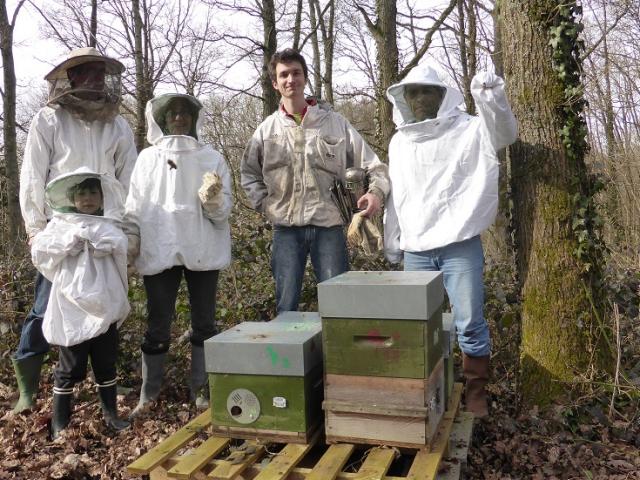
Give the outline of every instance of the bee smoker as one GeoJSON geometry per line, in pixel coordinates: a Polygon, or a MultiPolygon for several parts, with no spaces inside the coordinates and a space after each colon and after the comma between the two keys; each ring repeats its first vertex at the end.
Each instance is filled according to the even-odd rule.
{"type": "Polygon", "coordinates": [[[350,204],[353,212],[357,212],[357,200],[368,191],[369,185],[369,176],[365,169],[357,167],[352,167],[347,169],[346,168],[345,177],[346,188],[351,198],[350,204]]]}

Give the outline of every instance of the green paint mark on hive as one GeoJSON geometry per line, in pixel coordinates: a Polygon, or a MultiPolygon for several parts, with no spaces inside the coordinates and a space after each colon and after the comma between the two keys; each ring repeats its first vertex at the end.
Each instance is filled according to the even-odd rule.
{"type": "Polygon", "coordinates": [[[271,362],[274,367],[277,363],[278,359],[278,353],[270,346],[269,345],[266,349],[267,353],[270,357],[271,362]]]}

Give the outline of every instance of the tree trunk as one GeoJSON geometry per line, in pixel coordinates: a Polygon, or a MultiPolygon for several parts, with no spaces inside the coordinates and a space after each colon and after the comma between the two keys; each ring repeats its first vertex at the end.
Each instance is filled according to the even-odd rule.
{"type": "Polygon", "coordinates": [[[279,101],[277,93],[272,84],[268,70],[268,65],[271,58],[277,51],[275,8],[274,0],[263,0],[261,9],[263,28],[263,65],[261,75],[261,83],[263,99],[263,118],[265,118],[274,112],[278,107],[279,101]]]}
{"type": "Polygon", "coordinates": [[[316,11],[313,4],[313,0],[309,0],[309,9],[311,33],[311,41],[313,53],[313,64],[312,87],[314,96],[319,99],[322,97],[322,79],[321,64],[318,29],[318,19],[316,16],[316,11]]]}
{"type": "Polygon", "coordinates": [[[612,101],[611,77],[610,70],[610,60],[607,36],[607,15],[606,17],[607,8],[605,3],[604,10],[603,54],[604,66],[603,71],[605,87],[605,95],[604,99],[605,105],[605,123],[604,127],[607,144],[607,154],[610,159],[612,159],[616,153],[617,145],[614,128],[615,118],[612,101]]]}
{"type": "Polygon", "coordinates": [[[325,66],[323,78],[324,97],[330,104],[334,104],[333,83],[333,65],[334,43],[335,5],[335,0],[329,0],[329,18],[328,25],[324,20],[324,19],[320,14],[319,4],[316,2],[320,24],[322,29],[324,53],[324,64],[325,66]]]}
{"type": "Polygon", "coordinates": [[[469,114],[474,115],[475,105],[470,89],[471,79],[469,73],[469,61],[470,57],[467,52],[467,45],[465,19],[465,0],[458,0],[457,6],[458,16],[458,40],[460,52],[460,58],[462,74],[462,79],[461,83],[462,87],[466,110],[469,114]]]}
{"type": "Polygon", "coordinates": [[[591,216],[593,187],[588,177],[584,161],[586,128],[582,117],[584,106],[580,85],[579,45],[577,41],[576,2],[556,2],[545,0],[501,1],[505,74],[514,112],[519,121],[520,139],[511,149],[513,172],[512,182],[518,269],[522,291],[521,393],[526,404],[547,404],[587,378],[592,366],[598,372],[606,362],[607,350],[603,347],[598,318],[603,318],[596,284],[599,279],[599,237],[591,216]]]}
{"type": "Polygon", "coordinates": [[[144,148],[145,144],[146,125],[145,114],[145,109],[147,100],[147,90],[145,87],[145,79],[144,64],[142,44],[142,37],[143,25],[140,10],[139,0],[132,0],[132,9],[134,24],[135,69],[136,83],[135,89],[136,93],[136,114],[137,120],[134,134],[136,147],[139,153],[144,148]]]}
{"type": "Polygon", "coordinates": [[[89,46],[96,47],[97,35],[97,0],[91,0],[91,10],[90,31],[89,46]]]}
{"type": "Polygon", "coordinates": [[[19,2],[13,15],[13,22],[9,21],[8,13],[6,9],[6,2],[2,0],[0,4],[0,47],[2,58],[4,83],[3,112],[4,119],[3,124],[4,153],[7,188],[7,214],[8,240],[3,247],[7,252],[14,250],[20,250],[25,246],[21,240],[24,236],[24,232],[19,203],[19,173],[17,157],[16,126],[16,79],[13,55],[13,32],[17,15],[25,0],[19,2]]]}
{"type": "Polygon", "coordinates": [[[325,8],[321,8],[319,0],[309,0],[310,12],[311,20],[316,19],[322,37],[324,60],[324,71],[320,75],[321,85],[322,97],[329,103],[333,105],[334,101],[333,86],[333,64],[334,42],[334,32],[335,4],[334,0],[329,0],[325,8]],[[325,21],[325,15],[328,9],[328,21],[325,21]]]}
{"type": "Polygon", "coordinates": [[[301,49],[300,48],[301,26],[302,22],[303,0],[297,0],[296,14],[295,18],[294,29],[294,33],[292,47],[293,49],[297,50],[301,49]]]}
{"type": "Polygon", "coordinates": [[[388,145],[395,129],[392,117],[392,104],[386,99],[386,89],[398,81],[398,71],[399,67],[398,60],[397,31],[396,19],[397,15],[397,6],[395,0],[376,0],[376,11],[377,19],[375,39],[376,43],[378,71],[379,75],[376,94],[378,125],[377,133],[378,143],[384,151],[383,161],[387,162],[388,145]]]}
{"type": "MultiPolygon", "coordinates": [[[[482,233],[482,240],[488,264],[513,266],[514,249],[511,235],[510,216],[511,218],[509,182],[510,170],[509,166],[510,162],[509,149],[502,149],[498,152],[499,168],[499,203],[496,218],[491,227],[482,233]]],[[[503,57],[501,31],[500,0],[497,0],[492,13],[494,29],[495,46],[491,56],[495,69],[496,74],[503,77],[503,57]]]]}

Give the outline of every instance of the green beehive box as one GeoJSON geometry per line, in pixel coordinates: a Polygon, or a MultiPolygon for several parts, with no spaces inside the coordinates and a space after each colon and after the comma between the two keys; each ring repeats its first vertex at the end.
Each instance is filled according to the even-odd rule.
{"type": "Polygon", "coordinates": [[[428,321],[376,319],[322,318],[322,334],[326,373],[335,374],[427,379],[442,356],[442,314],[439,308],[428,321]]]}
{"type": "Polygon", "coordinates": [[[444,297],[444,288],[441,272],[423,271],[401,272],[368,272],[350,271],[318,284],[318,304],[323,326],[323,348],[326,373],[335,374],[425,379],[429,377],[442,355],[442,305],[444,297]]]}
{"type": "Polygon", "coordinates": [[[282,441],[306,443],[322,423],[321,403],[323,398],[321,323],[318,315],[301,314],[297,321],[295,312],[287,312],[287,318],[268,322],[244,322],[205,341],[205,364],[209,373],[210,399],[213,431],[240,438],[262,438],[282,441]]]}

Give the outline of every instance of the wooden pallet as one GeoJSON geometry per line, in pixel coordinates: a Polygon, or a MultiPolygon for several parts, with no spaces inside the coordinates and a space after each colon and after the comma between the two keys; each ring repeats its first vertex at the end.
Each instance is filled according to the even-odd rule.
{"type": "Polygon", "coordinates": [[[206,411],[132,463],[126,468],[131,474],[150,475],[151,480],[183,479],[256,480],[338,480],[357,479],[376,480],[458,480],[465,465],[474,416],[458,410],[463,385],[455,384],[448,410],[444,416],[434,443],[431,449],[413,450],[402,454],[395,448],[363,446],[348,443],[328,445],[316,440],[308,444],[290,444],[265,443],[255,440],[246,440],[240,444],[240,440],[213,435],[207,438],[198,445],[190,445],[192,440],[210,427],[210,411],[206,411]]]}

